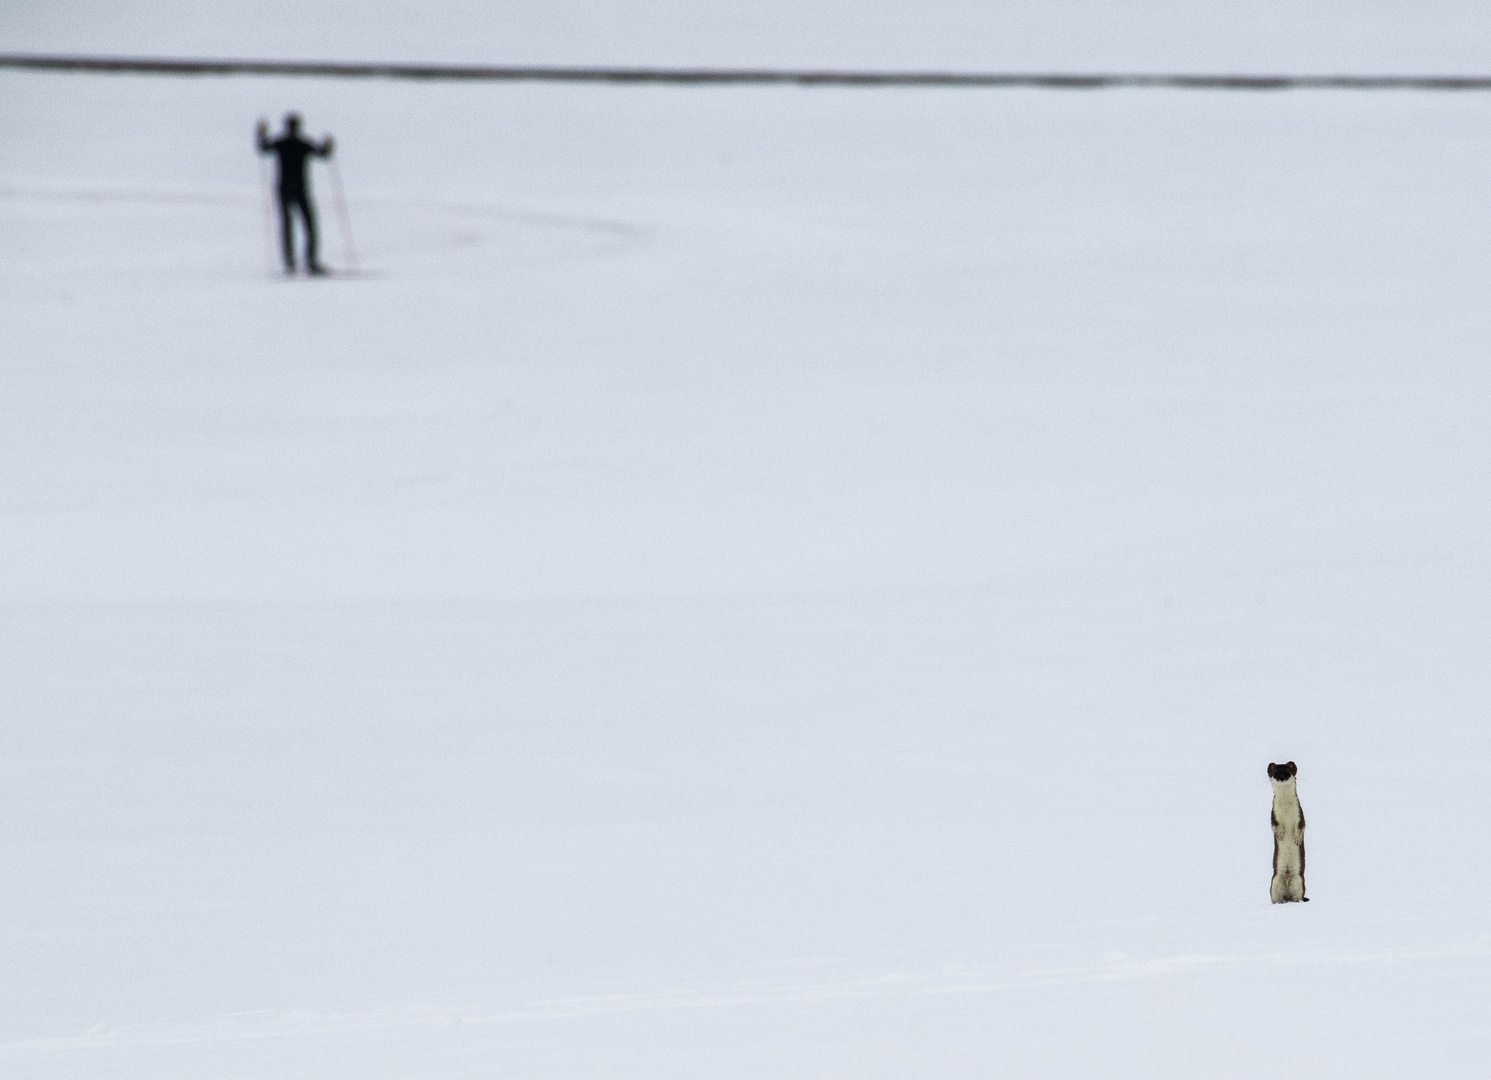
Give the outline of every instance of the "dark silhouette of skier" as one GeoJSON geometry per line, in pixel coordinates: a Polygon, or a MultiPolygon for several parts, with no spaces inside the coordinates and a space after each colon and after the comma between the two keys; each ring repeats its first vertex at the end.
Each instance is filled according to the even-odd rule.
{"type": "Polygon", "coordinates": [[[315,208],[311,199],[306,165],[311,156],[330,157],[333,151],[333,139],[328,135],[318,144],[304,139],[300,133],[300,116],[292,111],[284,117],[284,132],[273,141],[269,140],[267,123],[261,119],[257,126],[257,144],[260,154],[275,154],[278,165],[278,191],[282,239],[282,250],[286,273],[294,273],[296,266],[293,244],[292,210],[299,210],[306,237],[306,268],[308,274],[321,275],[328,273],[317,260],[318,242],[315,208]]]}

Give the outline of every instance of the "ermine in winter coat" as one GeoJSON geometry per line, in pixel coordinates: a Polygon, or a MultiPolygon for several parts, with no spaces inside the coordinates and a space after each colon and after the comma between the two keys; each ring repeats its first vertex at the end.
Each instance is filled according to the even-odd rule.
{"type": "Polygon", "coordinates": [[[1269,763],[1268,770],[1273,789],[1273,801],[1271,817],[1274,839],[1273,875],[1270,888],[1270,899],[1274,904],[1309,900],[1305,893],[1305,857],[1304,838],[1305,820],[1296,790],[1296,764],[1292,761],[1282,764],[1269,763]]]}

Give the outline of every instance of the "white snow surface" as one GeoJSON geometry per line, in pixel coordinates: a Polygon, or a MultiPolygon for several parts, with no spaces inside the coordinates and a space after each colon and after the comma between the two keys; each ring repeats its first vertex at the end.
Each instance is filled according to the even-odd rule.
{"type": "MultiPolygon", "coordinates": [[[[0,90],[0,1076],[142,1080],[530,1078],[1481,1077],[1491,1056],[1491,688],[1486,677],[1491,604],[1491,96],[1427,94],[961,91],[412,84],[9,74],[0,90]],[[335,137],[366,279],[287,282],[270,273],[252,123],[292,108],[335,137]],[[1269,760],[1299,763],[1311,904],[1270,906],[1269,760]]],[[[401,42],[382,7],[319,54],[541,61],[797,60],[808,42],[758,56],[688,24],[694,51],[548,35],[544,49],[486,51],[451,27],[502,38],[505,16],[451,4],[438,45],[426,25],[401,42]]],[[[190,21],[149,42],[106,5],[72,5],[80,25],[7,44],[140,51],[268,54],[271,28],[231,49],[190,21]]],[[[827,61],[895,59],[892,6],[827,61]]],[[[328,167],[314,164],[327,255],[342,265],[328,167]]],[[[912,41],[900,67],[977,59],[950,34],[937,55],[912,41]]],[[[1451,69],[1465,42],[1442,23],[1443,52],[1403,67],[1451,69]]],[[[64,6],[19,5],[6,19],[58,25],[64,6]]],[[[347,6],[325,3],[304,19],[338,28],[347,6]]],[[[1357,34],[1386,42],[1397,24],[1385,14],[1357,34]]]]}

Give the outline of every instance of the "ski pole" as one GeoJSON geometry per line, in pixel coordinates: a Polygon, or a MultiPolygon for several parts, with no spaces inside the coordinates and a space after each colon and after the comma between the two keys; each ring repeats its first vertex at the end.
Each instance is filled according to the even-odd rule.
{"type": "Polygon", "coordinates": [[[351,271],[356,274],[360,269],[353,238],[349,212],[337,159],[333,156],[328,159],[333,185],[334,201],[338,218],[339,228],[343,244],[344,256],[351,271]]]}

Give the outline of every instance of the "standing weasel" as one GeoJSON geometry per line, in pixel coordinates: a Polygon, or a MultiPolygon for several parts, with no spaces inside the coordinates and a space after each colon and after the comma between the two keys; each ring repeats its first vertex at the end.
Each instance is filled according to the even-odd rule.
{"type": "Polygon", "coordinates": [[[1292,761],[1281,764],[1270,763],[1267,770],[1274,790],[1271,817],[1274,838],[1273,875],[1270,888],[1270,899],[1274,904],[1309,900],[1305,895],[1305,857],[1304,838],[1305,820],[1296,790],[1296,764],[1292,761]]]}

